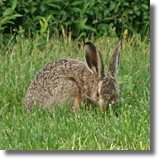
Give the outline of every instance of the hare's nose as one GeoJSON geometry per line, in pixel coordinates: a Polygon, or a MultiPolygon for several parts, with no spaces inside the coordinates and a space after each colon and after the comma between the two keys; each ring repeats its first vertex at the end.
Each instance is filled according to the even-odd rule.
{"type": "Polygon", "coordinates": [[[113,93],[112,93],[111,97],[111,101],[115,101],[117,99],[118,95],[118,94],[119,93],[115,92],[113,93]]]}

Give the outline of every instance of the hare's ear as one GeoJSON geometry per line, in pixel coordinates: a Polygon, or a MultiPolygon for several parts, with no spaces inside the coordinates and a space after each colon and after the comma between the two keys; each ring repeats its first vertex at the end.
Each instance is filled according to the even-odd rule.
{"type": "Polygon", "coordinates": [[[120,41],[113,52],[111,56],[109,62],[108,71],[116,80],[117,78],[118,71],[119,65],[120,53],[121,49],[122,41],[120,41]]]}
{"type": "Polygon", "coordinates": [[[104,76],[104,67],[102,57],[99,51],[96,47],[95,45],[90,42],[86,42],[84,45],[84,50],[86,62],[91,71],[92,71],[97,79],[97,80],[101,80],[104,76]]]}

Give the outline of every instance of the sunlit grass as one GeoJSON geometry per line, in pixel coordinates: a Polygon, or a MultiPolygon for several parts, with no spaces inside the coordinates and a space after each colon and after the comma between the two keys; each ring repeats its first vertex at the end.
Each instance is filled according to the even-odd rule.
{"type": "MultiPolygon", "coordinates": [[[[65,38],[57,39],[59,38],[53,37],[47,45],[39,46],[31,40],[24,39],[21,43],[11,43],[5,50],[1,50],[0,61],[0,134],[0,149],[5,150],[49,150],[53,149],[58,150],[150,150],[150,44],[146,41],[141,42],[138,38],[134,37],[128,40],[124,40],[120,59],[119,78],[121,101],[116,114],[111,107],[108,114],[102,114],[97,110],[86,111],[82,109],[81,112],[71,113],[64,109],[60,109],[54,113],[50,113],[46,111],[42,111],[35,107],[32,113],[26,111],[23,102],[24,97],[28,87],[32,81],[35,75],[44,65],[53,60],[64,58],[70,58],[84,61],[83,48],[83,43],[75,40],[75,41],[65,38]],[[11,48],[12,52],[8,49],[11,48]]],[[[90,39],[100,50],[104,60],[106,70],[107,68],[109,57],[118,42],[117,38],[104,37],[96,40],[90,39]]]]}

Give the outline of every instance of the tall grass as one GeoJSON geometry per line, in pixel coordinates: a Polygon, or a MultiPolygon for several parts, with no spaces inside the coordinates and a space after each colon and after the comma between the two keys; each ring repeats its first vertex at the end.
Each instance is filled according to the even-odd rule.
{"type": "MultiPolygon", "coordinates": [[[[10,43],[8,46],[1,49],[0,60],[0,149],[3,150],[149,150],[150,148],[150,45],[147,38],[143,43],[140,39],[133,36],[132,38],[123,41],[123,44],[120,61],[119,76],[120,91],[122,99],[116,115],[111,107],[108,114],[103,114],[96,110],[85,111],[84,109],[72,114],[64,109],[60,109],[53,113],[40,110],[36,106],[32,113],[26,111],[23,102],[25,94],[36,73],[46,64],[51,61],[62,58],[71,58],[84,61],[83,48],[83,43],[66,38],[61,38],[53,37],[46,45],[40,46],[36,40],[32,40],[22,39],[16,43],[10,43]]],[[[110,55],[117,43],[118,39],[104,36],[97,40],[91,39],[91,41],[97,45],[101,52],[107,69],[108,60],[110,55]]]]}

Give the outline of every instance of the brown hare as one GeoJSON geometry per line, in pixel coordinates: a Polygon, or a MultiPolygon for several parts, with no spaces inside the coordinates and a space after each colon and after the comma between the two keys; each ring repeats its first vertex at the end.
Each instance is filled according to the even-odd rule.
{"type": "Polygon", "coordinates": [[[45,108],[48,107],[55,111],[55,104],[60,104],[58,105],[63,106],[68,102],[71,110],[78,109],[81,105],[83,103],[87,104],[93,102],[100,108],[101,112],[106,110],[105,106],[106,102],[111,103],[117,99],[119,92],[119,88],[117,80],[117,77],[119,62],[121,46],[122,42],[120,41],[113,52],[110,58],[108,68],[108,72],[105,71],[103,61],[100,52],[95,45],[89,42],[84,44],[84,50],[85,58],[86,62],[70,59],[62,59],[53,61],[44,66],[37,74],[29,87],[25,97],[25,103],[26,107],[30,110],[38,103],[39,107],[45,108]]]}

